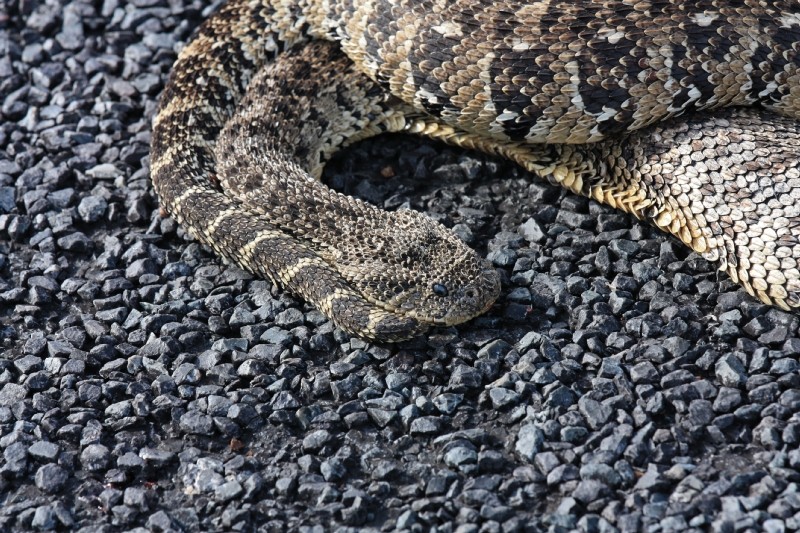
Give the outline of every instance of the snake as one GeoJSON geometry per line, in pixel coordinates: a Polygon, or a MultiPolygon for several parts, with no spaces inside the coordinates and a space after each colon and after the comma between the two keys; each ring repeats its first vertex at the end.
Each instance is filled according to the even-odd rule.
{"type": "Polygon", "coordinates": [[[490,264],[441,224],[412,209],[388,211],[330,189],[319,180],[325,163],[346,145],[386,132],[405,132],[507,158],[540,177],[654,224],[711,261],[762,302],[788,310],[800,307],[800,4],[796,1],[736,0],[574,0],[229,0],[203,22],[179,55],[166,82],[153,123],[150,164],[153,186],[165,213],[173,217],[188,233],[226,259],[303,298],[348,334],[383,343],[417,337],[433,326],[455,326],[487,311],[501,294],[500,276],[490,264]]]}

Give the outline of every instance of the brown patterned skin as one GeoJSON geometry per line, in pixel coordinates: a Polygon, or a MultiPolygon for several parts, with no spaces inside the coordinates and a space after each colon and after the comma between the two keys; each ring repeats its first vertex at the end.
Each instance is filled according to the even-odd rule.
{"type": "Polygon", "coordinates": [[[359,74],[340,51],[327,43],[317,42],[286,52],[280,59],[257,73],[239,107],[220,133],[215,152],[222,189],[261,221],[263,227],[248,237],[249,245],[233,254],[244,267],[256,271],[266,266],[269,277],[291,287],[350,332],[384,340],[404,337],[433,325],[452,325],[484,312],[496,299],[500,287],[495,270],[447,229],[418,212],[407,210],[389,212],[332,190],[310,175],[341,145],[402,126],[409,110],[388,108],[383,91],[371,80],[359,74]],[[288,235],[294,240],[292,247],[282,244],[288,235]],[[280,124],[266,129],[264,124],[280,124]]]}
{"type": "Polygon", "coordinates": [[[387,213],[332,192],[314,179],[329,155],[342,146],[383,131],[408,131],[505,156],[562,185],[652,221],[712,259],[761,299],[785,308],[799,305],[797,266],[797,131],[795,121],[741,110],[650,127],[689,110],[756,104],[793,119],[800,115],[797,50],[800,39],[800,7],[797,2],[619,1],[367,0],[318,2],[314,0],[231,0],[209,19],[181,54],[166,87],[154,125],[151,162],[154,186],[166,210],[196,237],[227,258],[305,297],[350,334],[383,341],[415,336],[434,324],[455,324],[483,312],[496,298],[500,287],[494,270],[442,227],[412,212],[387,213]],[[338,40],[346,59],[331,45],[305,43],[321,39],[338,40]],[[624,145],[616,137],[638,129],[624,145]]]}
{"type": "Polygon", "coordinates": [[[325,16],[329,36],[340,39],[346,54],[394,95],[458,129],[489,135],[498,140],[581,144],[600,140],[610,135],[643,128],[689,109],[711,109],[725,106],[758,104],[790,117],[800,118],[800,83],[798,49],[800,38],[800,3],[775,1],[587,0],[567,2],[548,1],[444,0],[358,0],[351,2],[332,2],[325,16]]]}

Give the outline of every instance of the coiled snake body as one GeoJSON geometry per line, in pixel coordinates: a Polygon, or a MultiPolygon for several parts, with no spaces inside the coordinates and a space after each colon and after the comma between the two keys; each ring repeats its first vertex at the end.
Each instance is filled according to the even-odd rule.
{"type": "Polygon", "coordinates": [[[230,0],[204,24],[180,55],[164,91],[153,129],[151,165],[154,186],[164,208],[194,236],[225,257],[301,295],[349,333],[386,342],[411,337],[434,325],[454,325],[486,311],[499,294],[499,279],[491,267],[442,226],[414,211],[387,212],[332,191],[317,180],[324,162],[340,147],[385,131],[407,131],[507,157],[551,181],[655,223],[713,261],[762,301],[787,308],[800,306],[800,128],[800,3],[785,1],[580,0],[572,2],[534,0],[230,0]]]}

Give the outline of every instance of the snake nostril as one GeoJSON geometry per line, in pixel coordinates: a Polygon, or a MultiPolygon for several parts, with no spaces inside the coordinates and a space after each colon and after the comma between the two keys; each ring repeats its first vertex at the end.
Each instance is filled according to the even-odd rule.
{"type": "Polygon", "coordinates": [[[432,286],[433,293],[438,296],[444,297],[448,296],[449,292],[446,286],[440,283],[433,283],[432,286]]]}

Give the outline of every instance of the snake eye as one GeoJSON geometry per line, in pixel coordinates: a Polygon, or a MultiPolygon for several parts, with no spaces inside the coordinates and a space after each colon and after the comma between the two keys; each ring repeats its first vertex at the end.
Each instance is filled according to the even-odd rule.
{"type": "Polygon", "coordinates": [[[432,285],[432,289],[435,295],[444,297],[448,296],[449,292],[446,286],[440,283],[433,283],[432,285]]]}

